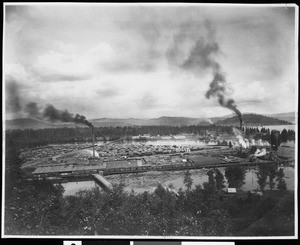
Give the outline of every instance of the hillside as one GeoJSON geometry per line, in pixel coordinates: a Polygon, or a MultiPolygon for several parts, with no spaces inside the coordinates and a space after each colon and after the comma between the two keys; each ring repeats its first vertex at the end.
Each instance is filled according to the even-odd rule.
{"type": "Polygon", "coordinates": [[[266,116],[282,120],[287,121],[293,123],[297,122],[296,121],[296,116],[298,115],[294,112],[288,112],[286,113],[282,113],[272,114],[268,114],[264,115],[266,116]]]}
{"type": "Polygon", "coordinates": [[[26,129],[31,128],[35,129],[50,128],[54,128],[56,127],[55,124],[50,123],[50,122],[33,119],[27,118],[17,118],[19,119],[6,120],[6,129],[26,129]]]}
{"type": "MultiPolygon", "coordinates": [[[[138,126],[176,126],[209,125],[213,123],[217,125],[224,125],[229,126],[236,125],[236,127],[239,123],[237,116],[229,115],[228,116],[208,118],[200,118],[178,117],[166,117],[166,116],[158,118],[146,119],[130,118],[126,119],[112,118],[105,118],[93,119],[89,121],[96,127],[111,127],[138,126]]],[[[6,120],[6,129],[26,129],[30,128],[35,129],[49,128],[72,127],[85,127],[85,125],[70,123],[66,123],[58,122],[54,123],[49,121],[26,118],[18,118],[20,119],[6,120]]],[[[243,124],[248,126],[271,125],[283,125],[292,124],[291,122],[261,115],[255,114],[243,114],[243,124]]]]}
{"type": "Polygon", "coordinates": [[[207,121],[208,120],[197,118],[179,117],[159,117],[161,118],[153,119],[149,119],[148,121],[148,125],[156,125],[160,126],[164,125],[171,126],[182,126],[199,125],[207,125],[212,124],[207,121]]]}
{"type": "Polygon", "coordinates": [[[235,114],[233,113],[225,116],[219,117],[213,117],[209,119],[212,123],[215,123],[221,120],[222,120],[235,116],[235,114]]]}
{"type": "MultiPolygon", "coordinates": [[[[118,127],[131,126],[178,126],[203,125],[208,125],[212,123],[207,119],[196,118],[180,117],[159,117],[161,118],[146,119],[128,118],[130,119],[108,118],[93,119],[89,121],[96,127],[115,127],[120,126],[118,127]]],[[[28,128],[37,129],[50,128],[73,127],[84,127],[85,125],[71,123],[55,122],[55,123],[44,120],[40,120],[27,118],[17,118],[19,119],[6,120],[6,130],[19,129],[30,129],[28,128]]]]}
{"type": "Polygon", "coordinates": [[[28,118],[17,118],[19,119],[6,120],[6,126],[5,124],[6,130],[21,129],[39,129],[50,128],[69,127],[74,127],[78,126],[78,124],[70,123],[57,122],[59,123],[50,122],[45,120],[32,119],[28,118]]]}
{"type": "MultiPolygon", "coordinates": [[[[242,118],[243,120],[243,125],[246,126],[252,126],[271,125],[289,125],[293,123],[290,123],[290,122],[274,118],[256,114],[243,114],[242,118]]],[[[230,126],[239,126],[239,118],[236,116],[234,116],[229,118],[217,121],[215,124],[217,125],[230,126]]]]}
{"type": "Polygon", "coordinates": [[[125,119],[111,118],[101,118],[99,119],[94,119],[89,121],[96,127],[114,127],[121,126],[119,127],[129,126],[132,124],[125,119]]]}
{"type": "Polygon", "coordinates": [[[178,126],[201,125],[207,125],[212,124],[206,119],[197,118],[181,117],[159,117],[161,118],[146,119],[128,118],[130,119],[106,118],[95,119],[91,120],[94,126],[98,127],[117,126],[178,126]]]}

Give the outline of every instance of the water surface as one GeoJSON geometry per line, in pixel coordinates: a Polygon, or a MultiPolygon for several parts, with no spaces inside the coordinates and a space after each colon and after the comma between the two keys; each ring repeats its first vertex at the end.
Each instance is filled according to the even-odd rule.
{"type": "MultiPolygon", "coordinates": [[[[244,191],[259,190],[263,188],[264,190],[277,189],[279,181],[276,175],[272,177],[272,171],[276,171],[283,170],[283,180],[288,190],[294,190],[295,182],[294,174],[295,172],[293,167],[283,167],[275,168],[271,166],[267,166],[263,168],[257,167],[249,167],[248,168],[242,167],[229,170],[225,168],[218,168],[224,177],[224,188],[233,187],[244,191]]],[[[178,191],[180,188],[184,190],[186,189],[184,182],[184,178],[186,171],[177,171],[169,172],[165,171],[161,172],[157,171],[134,174],[129,174],[105,176],[105,178],[113,184],[124,183],[125,185],[125,191],[130,192],[133,190],[136,193],[143,193],[144,191],[153,192],[158,185],[161,184],[166,187],[172,186],[171,187],[178,191]]],[[[65,189],[64,195],[74,195],[81,190],[90,190],[94,188],[101,188],[93,181],[84,181],[82,182],[71,182],[62,184],[65,189]]],[[[208,177],[207,172],[210,170],[202,169],[197,170],[190,170],[193,181],[192,189],[197,185],[203,186],[203,182],[208,182],[208,177]]]]}

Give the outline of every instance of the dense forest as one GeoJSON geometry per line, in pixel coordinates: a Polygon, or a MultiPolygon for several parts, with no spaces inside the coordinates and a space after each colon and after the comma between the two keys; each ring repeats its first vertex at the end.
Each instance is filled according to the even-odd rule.
{"type": "MultiPolygon", "coordinates": [[[[265,116],[256,114],[243,114],[243,125],[247,126],[251,126],[270,125],[288,125],[292,124],[292,123],[282,120],[265,116]]],[[[239,125],[239,120],[238,116],[234,116],[223,120],[218,121],[214,124],[218,125],[229,126],[239,125]]]]}
{"type": "MultiPolygon", "coordinates": [[[[228,126],[222,126],[211,125],[207,126],[184,126],[180,127],[166,126],[145,126],[133,127],[129,126],[121,127],[100,127],[94,129],[95,140],[106,140],[129,139],[133,136],[149,134],[152,136],[163,135],[193,134],[200,139],[205,136],[206,132],[211,131],[215,132],[216,136],[222,133],[226,133],[230,135],[233,135],[232,127],[228,126]]],[[[55,128],[39,129],[35,130],[31,129],[17,130],[6,130],[6,139],[11,140],[21,148],[41,146],[53,143],[62,143],[81,142],[92,141],[92,133],[91,128],[86,127],[67,128],[55,128]]],[[[246,137],[253,137],[256,139],[260,138],[264,140],[270,141],[270,130],[263,128],[260,130],[256,128],[247,127],[243,129],[246,137]]],[[[292,130],[282,130],[282,141],[293,140],[295,139],[295,132],[292,130]]]]}
{"type": "MultiPolygon", "coordinates": [[[[283,172],[273,165],[260,165],[258,171],[258,178],[260,189],[265,194],[262,196],[253,194],[249,192],[244,192],[238,195],[230,196],[224,192],[224,175],[217,169],[207,171],[208,181],[201,185],[191,188],[193,182],[188,171],[184,175],[184,183],[187,188],[175,194],[158,185],[154,193],[147,193],[137,194],[133,192],[128,193],[123,190],[123,184],[115,185],[111,192],[104,192],[98,189],[80,192],[75,196],[63,196],[63,189],[61,185],[55,186],[46,180],[38,181],[27,181],[20,169],[20,161],[18,157],[18,149],[12,141],[8,141],[6,148],[5,225],[4,234],[9,235],[129,235],[184,236],[294,236],[294,197],[293,192],[287,191],[283,172]],[[271,191],[264,191],[268,185],[271,191]]],[[[239,166],[225,168],[225,174],[230,186],[240,187],[245,180],[245,169],[239,166]]]]}
{"type": "MultiPolygon", "coordinates": [[[[91,128],[83,127],[70,128],[64,127],[66,128],[55,128],[39,129],[35,130],[31,129],[17,130],[6,130],[6,137],[12,140],[19,145],[24,145],[29,147],[33,146],[44,145],[51,143],[58,143],[73,142],[88,141],[92,141],[92,133],[91,128]]],[[[165,126],[144,126],[106,127],[98,127],[94,129],[94,134],[96,139],[107,140],[114,140],[122,138],[129,138],[133,136],[149,134],[152,136],[163,135],[174,135],[182,133],[191,133],[199,135],[204,135],[206,130],[219,130],[219,132],[225,132],[232,133],[232,127],[217,127],[213,125],[211,126],[185,126],[181,127],[165,126]]]]}

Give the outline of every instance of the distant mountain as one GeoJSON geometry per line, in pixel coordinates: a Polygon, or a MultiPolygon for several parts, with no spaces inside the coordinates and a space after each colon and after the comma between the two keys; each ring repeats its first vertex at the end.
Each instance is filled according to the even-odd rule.
{"type": "Polygon", "coordinates": [[[197,118],[179,117],[159,117],[161,118],[153,119],[149,119],[148,121],[149,125],[156,125],[160,126],[164,125],[171,126],[184,126],[197,125],[201,124],[202,125],[207,125],[212,124],[207,121],[208,120],[197,118]]]}
{"type": "MultiPolygon", "coordinates": [[[[288,125],[293,123],[287,121],[274,118],[261,115],[257,114],[243,114],[242,117],[244,126],[252,126],[271,125],[288,125]]],[[[230,126],[239,126],[239,118],[236,116],[234,116],[229,118],[217,121],[215,124],[217,125],[230,126]]]]}
{"type": "Polygon", "coordinates": [[[17,118],[19,119],[6,120],[5,126],[6,128],[6,130],[19,129],[38,129],[49,128],[68,127],[74,127],[78,126],[78,125],[71,123],[53,123],[48,121],[35,119],[25,118],[17,118]]]}
{"type": "Polygon", "coordinates": [[[109,118],[102,118],[98,119],[93,119],[89,121],[96,127],[115,127],[119,126],[121,127],[125,126],[129,126],[132,124],[126,120],[130,120],[128,119],[127,119],[109,118]]]}
{"type": "MultiPolygon", "coordinates": [[[[198,118],[178,117],[159,117],[161,118],[147,119],[142,119],[132,118],[126,119],[108,118],[93,119],[89,121],[96,127],[114,127],[121,126],[119,127],[130,126],[178,126],[203,125],[207,125],[212,124],[211,120],[198,118]]],[[[19,129],[30,129],[28,128],[37,129],[50,128],[73,127],[84,127],[84,125],[74,124],[75,123],[52,122],[35,119],[25,118],[17,118],[19,119],[6,120],[6,130],[19,129]]]]}
{"type": "Polygon", "coordinates": [[[287,121],[292,123],[296,123],[296,118],[298,115],[294,112],[286,112],[288,113],[284,113],[270,114],[265,114],[265,116],[266,116],[282,120],[287,121]]]}
{"type": "MultiPolygon", "coordinates": [[[[232,114],[223,117],[203,118],[177,117],[168,117],[166,116],[157,118],[147,119],[130,118],[126,119],[112,118],[105,118],[93,119],[89,121],[96,127],[114,127],[121,126],[119,127],[130,126],[180,126],[203,125],[209,125],[214,123],[217,125],[239,125],[238,117],[232,114]]],[[[20,119],[6,120],[6,129],[26,129],[30,128],[35,129],[49,128],[72,127],[84,127],[84,125],[76,124],[72,123],[52,122],[34,119],[24,118],[18,118],[20,119]]],[[[249,126],[260,125],[279,125],[292,124],[288,121],[274,118],[256,114],[243,114],[243,123],[249,126]]]]}
{"type": "Polygon", "coordinates": [[[232,117],[236,115],[234,112],[233,114],[225,115],[227,116],[217,117],[213,117],[209,119],[212,123],[215,123],[221,120],[226,119],[232,117]]]}
{"type": "Polygon", "coordinates": [[[32,128],[36,129],[45,128],[51,128],[54,126],[47,122],[33,119],[25,118],[17,118],[19,119],[6,120],[6,129],[15,129],[22,128],[20,129],[32,128]]]}
{"type": "Polygon", "coordinates": [[[94,126],[98,127],[115,126],[164,126],[162,125],[169,126],[181,126],[200,125],[198,124],[204,125],[208,125],[212,123],[207,119],[196,118],[182,117],[159,117],[161,118],[147,119],[138,119],[134,118],[124,119],[113,119],[105,118],[95,119],[91,120],[94,126]]]}

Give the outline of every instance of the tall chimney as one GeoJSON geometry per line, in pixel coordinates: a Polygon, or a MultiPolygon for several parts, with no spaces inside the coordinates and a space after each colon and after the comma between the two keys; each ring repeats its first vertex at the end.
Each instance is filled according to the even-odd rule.
{"type": "Polygon", "coordinates": [[[242,119],[240,119],[240,129],[242,132],[242,119]]]}
{"type": "Polygon", "coordinates": [[[95,152],[94,139],[94,126],[92,125],[91,129],[92,127],[92,137],[93,151],[93,160],[95,160],[95,152]]]}
{"type": "MultiPolygon", "coordinates": [[[[243,135],[242,124],[242,119],[240,116],[240,130],[242,133],[243,135]]],[[[243,151],[242,146],[240,146],[240,157],[242,157],[242,155],[243,151]]]]}

